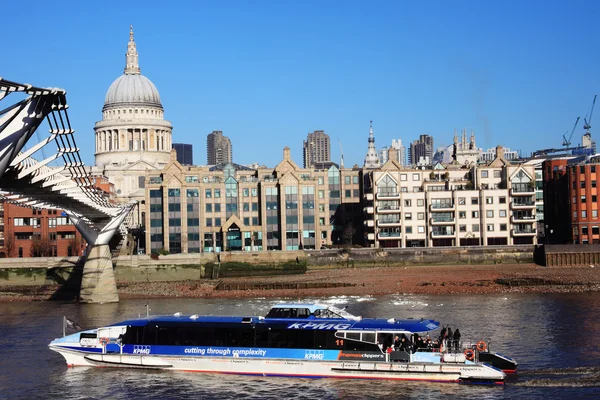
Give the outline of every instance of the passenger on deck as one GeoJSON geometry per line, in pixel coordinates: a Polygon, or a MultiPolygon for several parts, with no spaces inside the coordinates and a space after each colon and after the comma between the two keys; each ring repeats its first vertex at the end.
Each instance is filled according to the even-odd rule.
{"type": "Polygon", "coordinates": [[[395,338],[394,343],[394,347],[396,350],[399,349],[401,342],[401,341],[398,335],[396,335],[395,338]]]}
{"type": "Polygon", "coordinates": [[[447,341],[445,343],[445,347],[449,349],[449,350],[452,349],[453,333],[453,332],[449,326],[446,333],[447,337],[447,341]]]}
{"type": "Polygon", "coordinates": [[[454,333],[454,337],[453,335],[455,350],[458,351],[459,349],[459,347],[461,335],[459,329],[457,328],[454,333]]]}

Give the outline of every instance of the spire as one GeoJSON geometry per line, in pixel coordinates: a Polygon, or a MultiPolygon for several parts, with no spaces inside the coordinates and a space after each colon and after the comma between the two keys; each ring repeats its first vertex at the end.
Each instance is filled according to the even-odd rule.
{"type": "Polygon", "coordinates": [[[474,132],[472,129],[471,132],[470,145],[471,149],[476,149],[476,145],[474,132]]]}
{"type": "Polygon", "coordinates": [[[379,168],[379,157],[377,156],[377,152],[375,148],[375,142],[373,130],[372,125],[372,119],[370,122],[370,126],[368,144],[368,150],[365,158],[364,167],[367,168],[379,168]]]}
{"type": "Polygon", "coordinates": [[[134,38],[133,28],[130,24],[130,38],[128,43],[128,47],[126,55],[126,66],[123,72],[128,75],[131,74],[141,74],[138,61],[138,55],[134,38]]]}

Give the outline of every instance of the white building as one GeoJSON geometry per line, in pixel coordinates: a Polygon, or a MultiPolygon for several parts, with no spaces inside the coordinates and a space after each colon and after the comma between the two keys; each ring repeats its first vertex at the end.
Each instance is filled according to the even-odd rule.
{"type": "Polygon", "coordinates": [[[535,174],[533,165],[513,165],[503,157],[503,149],[498,145],[495,159],[486,166],[468,165],[437,165],[435,169],[408,169],[391,160],[376,170],[366,172],[364,194],[367,205],[365,211],[368,217],[365,221],[369,246],[374,247],[420,247],[530,244],[536,244],[535,211],[535,174]]]}

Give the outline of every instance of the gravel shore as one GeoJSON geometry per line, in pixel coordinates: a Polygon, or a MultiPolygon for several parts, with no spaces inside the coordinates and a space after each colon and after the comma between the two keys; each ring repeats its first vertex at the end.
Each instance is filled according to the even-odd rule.
{"type": "MultiPolygon", "coordinates": [[[[292,298],[349,295],[418,294],[474,294],[524,292],[573,292],[600,291],[600,267],[591,266],[579,267],[543,267],[532,264],[512,265],[470,265],[351,268],[312,270],[300,275],[266,276],[190,281],[123,283],[118,284],[120,299],[145,298],[198,298],[203,297],[218,298],[287,297],[292,298]],[[280,289],[265,289],[269,287],[288,287],[292,284],[305,285],[320,285],[324,283],[340,286],[328,288],[280,289]],[[243,290],[221,290],[217,288],[244,286],[257,287],[259,283],[265,287],[243,290]]],[[[0,302],[50,300],[58,290],[58,286],[18,287],[0,286],[0,302]]]]}

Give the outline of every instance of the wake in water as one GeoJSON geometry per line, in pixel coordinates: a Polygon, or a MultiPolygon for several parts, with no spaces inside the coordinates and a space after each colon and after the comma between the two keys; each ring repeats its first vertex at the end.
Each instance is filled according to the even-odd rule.
{"type": "Polygon", "coordinates": [[[530,376],[533,378],[524,381],[515,383],[516,386],[537,387],[600,387],[600,367],[575,367],[571,368],[563,368],[539,370],[519,371],[519,377],[530,376]]]}

